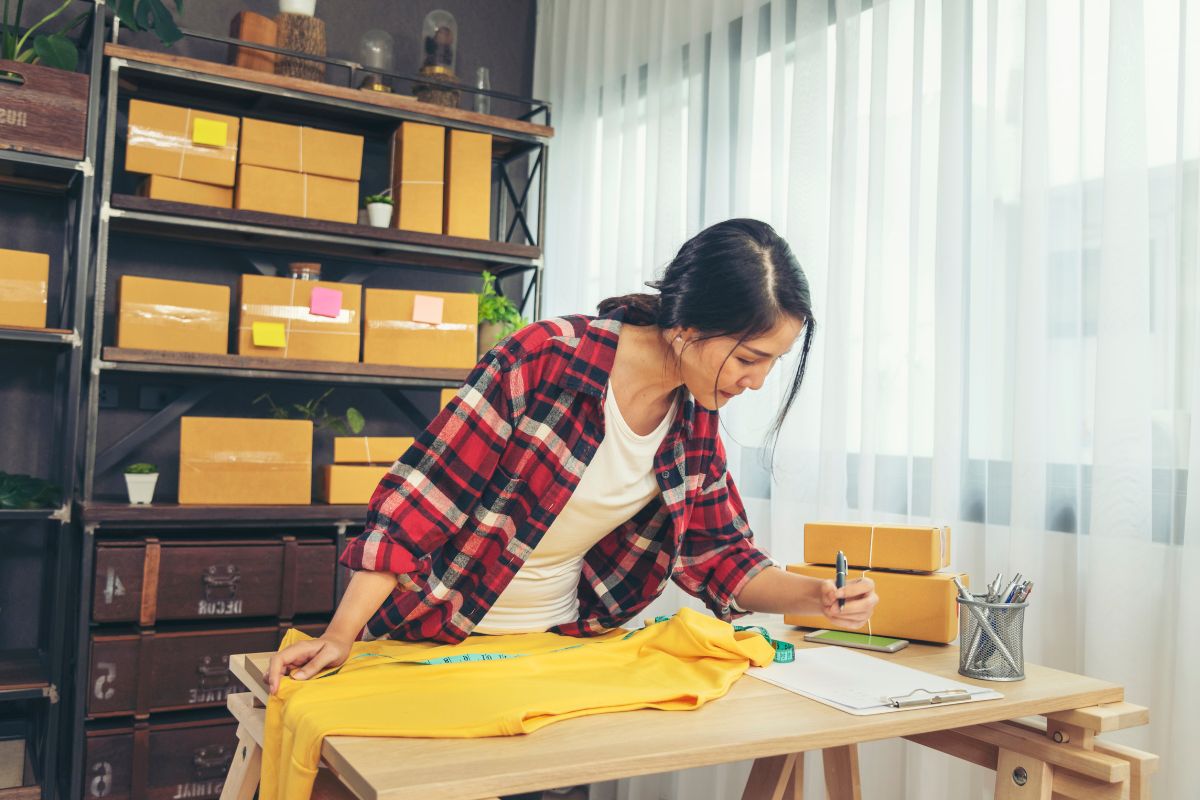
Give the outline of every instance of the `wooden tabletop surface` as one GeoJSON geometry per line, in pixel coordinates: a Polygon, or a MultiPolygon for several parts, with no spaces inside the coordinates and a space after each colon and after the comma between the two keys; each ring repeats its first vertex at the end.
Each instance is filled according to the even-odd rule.
{"type": "MultiPolygon", "coordinates": [[[[690,712],[665,712],[651,709],[594,715],[555,723],[528,735],[474,739],[414,739],[329,736],[323,744],[322,757],[360,797],[405,800],[434,796],[451,800],[469,800],[557,786],[565,786],[767,756],[820,749],[1123,701],[1123,687],[1103,681],[1026,663],[1026,680],[1007,684],[976,681],[957,674],[958,647],[914,644],[895,654],[869,654],[924,671],[1000,691],[1003,699],[869,716],[848,714],[750,677],[739,680],[726,696],[690,712]]],[[[265,653],[235,657],[235,673],[250,680],[250,690],[260,698],[265,697],[263,677],[271,654],[265,653]]],[[[774,636],[805,648],[804,630],[784,625],[778,616],[740,619],[737,624],[764,624],[774,636]]]]}

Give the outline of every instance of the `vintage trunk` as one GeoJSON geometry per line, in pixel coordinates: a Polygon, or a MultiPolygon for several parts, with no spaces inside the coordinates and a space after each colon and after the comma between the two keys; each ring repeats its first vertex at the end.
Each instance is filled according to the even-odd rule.
{"type": "Polygon", "coordinates": [[[321,614],[332,610],[335,555],[335,546],[330,540],[283,536],[279,538],[229,541],[159,540],[153,538],[102,542],[97,547],[93,597],[93,619],[98,622],[136,622],[148,628],[160,620],[198,620],[261,617],[289,619],[297,614],[321,614]]]}
{"type": "Polygon", "coordinates": [[[142,720],[130,726],[88,730],[86,737],[85,777],[84,796],[110,800],[205,800],[219,797],[237,745],[235,719],[221,712],[211,712],[201,718],[193,717],[176,722],[150,724],[142,720]]]}

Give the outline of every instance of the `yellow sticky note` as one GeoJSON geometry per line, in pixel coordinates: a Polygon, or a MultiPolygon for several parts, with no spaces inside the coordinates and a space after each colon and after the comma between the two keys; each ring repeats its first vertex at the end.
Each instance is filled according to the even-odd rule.
{"type": "Polygon", "coordinates": [[[283,323],[256,321],[252,323],[252,334],[254,346],[261,347],[282,348],[286,346],[286,335],[283,323]]]}
{"type": "Polygon", "coordinates": [[[194,119],[192,135],[193,144],[217,147],[226,147],[228,135],[228,126],[226,122],[201,118],[194,119]]]}

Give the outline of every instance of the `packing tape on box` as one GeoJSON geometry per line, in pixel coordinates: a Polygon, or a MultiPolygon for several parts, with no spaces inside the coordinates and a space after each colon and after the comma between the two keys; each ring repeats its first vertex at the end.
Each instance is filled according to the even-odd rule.
{"type": "Polygon", "coordinates": [[[188,133],[191,126],[192,112],[188,108],[185,120],[185,133],[181,135],[169,134],[159,130],[133,125],[129,125],[127,145],[156,147],[179,152],[179,162],[175,179],[183,179],[183,172],[186,156],[190,154],[202,154],[206,156],[224,158],[230,161],[236,161],[236,147],[228,144],[222,147],[204,146],[193,143],[188,133]]]}
{"type": "MultiPolygon", "coordinates": [[[[285,326],[285,339],[282,357],[287,357],[291,336],[291,322],[297,319],[324,324],[350,324],[354,322],[355,313],[352,309],[342,308],[337,317],[328,317],[312,314],[309,308],[296,305],[295,298],[297,279],[291,279],[288,305],[270,304],[241,304],[242,315],[264,316],[275,319],[283,319],[285,326]]],[[[360,335],[358,330],[352,331],[323,331],[320,335],[360,335]]],[[[239,325],[239,336],[241,331],[252,330],[252,325],[239,325]]]]}
{"type": "Polygon", "coordinates": [[[211,327],[222,327],[228,315],[214,310],[165,304],[134,302],[122,302],[119,309],[122,313],[126,312],[144,322],[154,322],[211,327]]]}
{"type": "Polygon", "coordinates": [[[453,323],[442,323],[436,324],[417,322],[409,320],[368,320],[366,324],[368,328],[375,329],[433,330],[454,331],[465,331],[477,327],[475,324],[453,323]]]}
{"type": "Polygon", "coordinates": [[[43,302],[47,301],[48,285],[46,281],[35,279],[34,280],[9,278],[10,279],[0,279],[0,299],[11,302],[43,302]]]}
{"type": "Polygon", "coordinates": [[[196,468],[192,465],[219,465],[226,466],[237,464],[258,467],[273,471],[288,469],[309,464],[310,461],[303,459],[289,459],[275,451],[231,450],[207,452],[200,456],[189,456],[186,461],[181,463],[181,468],[196,468]]]}

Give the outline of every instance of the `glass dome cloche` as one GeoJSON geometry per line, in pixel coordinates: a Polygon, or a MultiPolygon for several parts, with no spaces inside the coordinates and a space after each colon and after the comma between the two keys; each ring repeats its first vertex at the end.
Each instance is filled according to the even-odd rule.
{"type": "Polygon", "coordinates": [[[458,107],[460,99],[460,91],[454,86],[459,82],[456,71],[457,61],[458,30],[454,16],[447,11],[438,9],[430,12],[425,18],[422,29],[419,74],[428,81],[414,85],[414,93],[419,100],[446,106],[458,107]]]}

